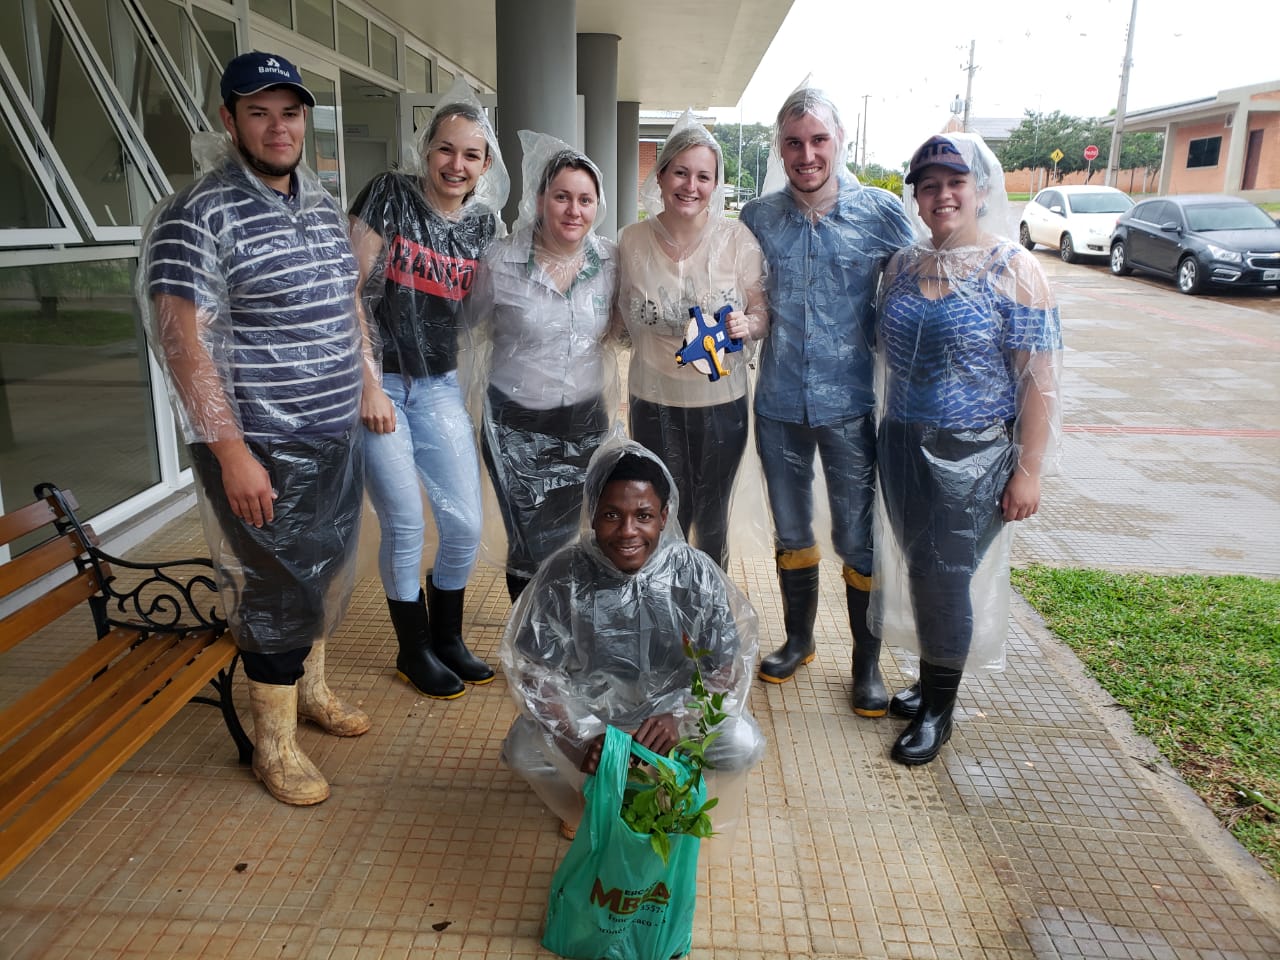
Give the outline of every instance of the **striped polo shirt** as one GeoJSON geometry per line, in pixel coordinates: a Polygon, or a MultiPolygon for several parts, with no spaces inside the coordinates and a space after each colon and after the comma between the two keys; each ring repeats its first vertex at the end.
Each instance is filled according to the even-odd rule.
{"type": "MultiPolygon", "coordinates": [[[[244,435],[263,439],[298,434],[335,437],[357,426],[361,386],[360,333],[354,309],[358,268],[349,244],[344,214],[311,176],[299,177],[299,196],[291,200],[278,195],[237,163],[229,163],[176,193],[158,208],[146,238],[143,263],[150,295],[170,294],[196,303],[202,326],[202,338],[233,399],[244,435]]],[[[211,439],[187,435],[188,443],[211,439]]]]}

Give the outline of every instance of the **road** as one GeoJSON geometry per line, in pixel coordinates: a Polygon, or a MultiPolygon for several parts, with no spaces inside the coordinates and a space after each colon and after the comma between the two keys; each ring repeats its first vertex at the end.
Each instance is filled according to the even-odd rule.
{"type": "Polygon", "coordinates": [[[1112,276],[1103,260],[1067,266],[1051,250],[1034,253],[1055,285],[1062,313],[1066,347],[1064,368],[1064,466],[1061,476],[1046,480],[1040,514],[1019,528],[1014,547],[1014,563],[1034,562],[1124,570],[1185,571],[1280,576],[1280,296],[1272,291],[1183,296],[1167,280],[1112,276]]]}

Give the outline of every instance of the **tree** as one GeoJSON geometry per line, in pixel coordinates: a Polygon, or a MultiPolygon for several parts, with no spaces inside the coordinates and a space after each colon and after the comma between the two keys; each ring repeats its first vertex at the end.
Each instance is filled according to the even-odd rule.
{"type": "MultiPolygon", "coordinates": [[[[1091,169],[1091,176],[1106,171],[1112,130],[1099,119],[1074,117],[1056,111],[1046,114],[1028,110],[1021,123],[1011,134],[1008,140],[997,152],[1002,165],[1007,170],[1037,168],[1052,171],[1055,167],[1051,154],[1056,148],[1064,154],[1056,166],[1059,175],[1081,170],[1091,169]],[[1098,146],[1099,154],[1091,163],[1083,158],[1084,148],[1090,145],[1098,146]]],[[[1129,169],[1140,166],[1155,167],[1159,165],[1163,142],[1161,133],[1127,134],[1123,139],[1121,167],[1129,169]]]]}
{"type": "Polygon", "coordinates": [[[759,181],[764,181],[769,151],[772,141],[772,127],[762,124],[718,124],[711,133],[721,146],[725,162],[726,182],[738,184],[740,136],[742,149],[741,166],[741,183],[743,194],[757,194],[759,181]]]}

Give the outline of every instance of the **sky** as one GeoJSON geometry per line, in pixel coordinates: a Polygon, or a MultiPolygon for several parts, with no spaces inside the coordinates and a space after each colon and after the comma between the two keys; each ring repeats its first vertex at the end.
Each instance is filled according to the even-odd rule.
{"type": "MultiPolygon", "coordinates": [[[[981,0],[958,3],[935,0],[875,5],[847,0],[796,0],[738,104],[712,106],[719,123],[772,123],[779,105],[808,76],[834,98],[850,141],[865,128],[865,159],[897,170],[917,145],[948,122],[952,101],[965,95],[971,41],[974,47],[970,117],[1022,117],[1026,110],[1104,117],[1116,108],[1132,0],[1077,0],[1061,3],[1032,0],[981,0]]],[[[1280,80],[1280,2],[1269,0],[1138,0],[1127,100],[1129,111],[1214,96],[1222,89],[1280,80]]]]}

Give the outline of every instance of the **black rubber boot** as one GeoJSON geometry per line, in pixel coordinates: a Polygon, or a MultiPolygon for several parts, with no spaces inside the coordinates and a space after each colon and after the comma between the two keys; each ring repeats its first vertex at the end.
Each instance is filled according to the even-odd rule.
{"type": "Polygon", "coordinates": [[[892,759],[904,765],[920,765],[932,761],[951,736],[953,712],[963,671],[933,665],[927,661],[920,660],[920,708],[916,715],[894,744],[891,753],[892,759]]]}
{"type": "Polygon", "coordinates": [[[465,686],[458,676],[441,662],[431,650],[428,613],[424,594],[420,591],[417,601],[386,600],[399,645],[399,652],[396,663],[398,675],[422,694],[437,699],[453,699],[465,693],[465,686]]]}
{"type": "Polygon", "coordinates": [[[474,656],[467,648],[462,636],[463,609],[465,588],[451,591],[440,590],[436,588],[429,573],[426,588],[427,602],[430,613],[432,650],[442,663],[451,670],[463,681],[474,684],[484,684],[493,680],[494,672],[484,661],[474,656]]]}
{"type": "Polygon", "coordinates": [[[918,681],[909,687],[895,694],[891,699],[889,705],[889,713],[894,716],[906,719],[915,718],[920,706],[920,685],[918,681]]]}
{"type": "Polygon", "coordinates": [[[815,656],[815,645],[813,630],[817,611],[819,587],[819,567],[815,565],[796,569],[778,569],[778,576],[782,594],[786,637],[785,644],[762,661],[759,670],[759,677],[767,682],[781,683],[791,679],[798,667],[813,660],[815,656]]]}
{"type": "Polygon", "coordinates": [[[846,582],[847,606],[853,641],[852,666],[852,708],[854,713],[860,716],[876,718],[884,716],[888,710],[888,695],[884,684],[879,662],[882,640],[872,632],[868,624],[867,615],[870,593],[846,582]]]}
{"type": "Polygon", "coordinates": [[[530,582],[528,578],[523,577],[516,574],[506,573],[506,583],[510,599],[513,605],[530,582]]]}

